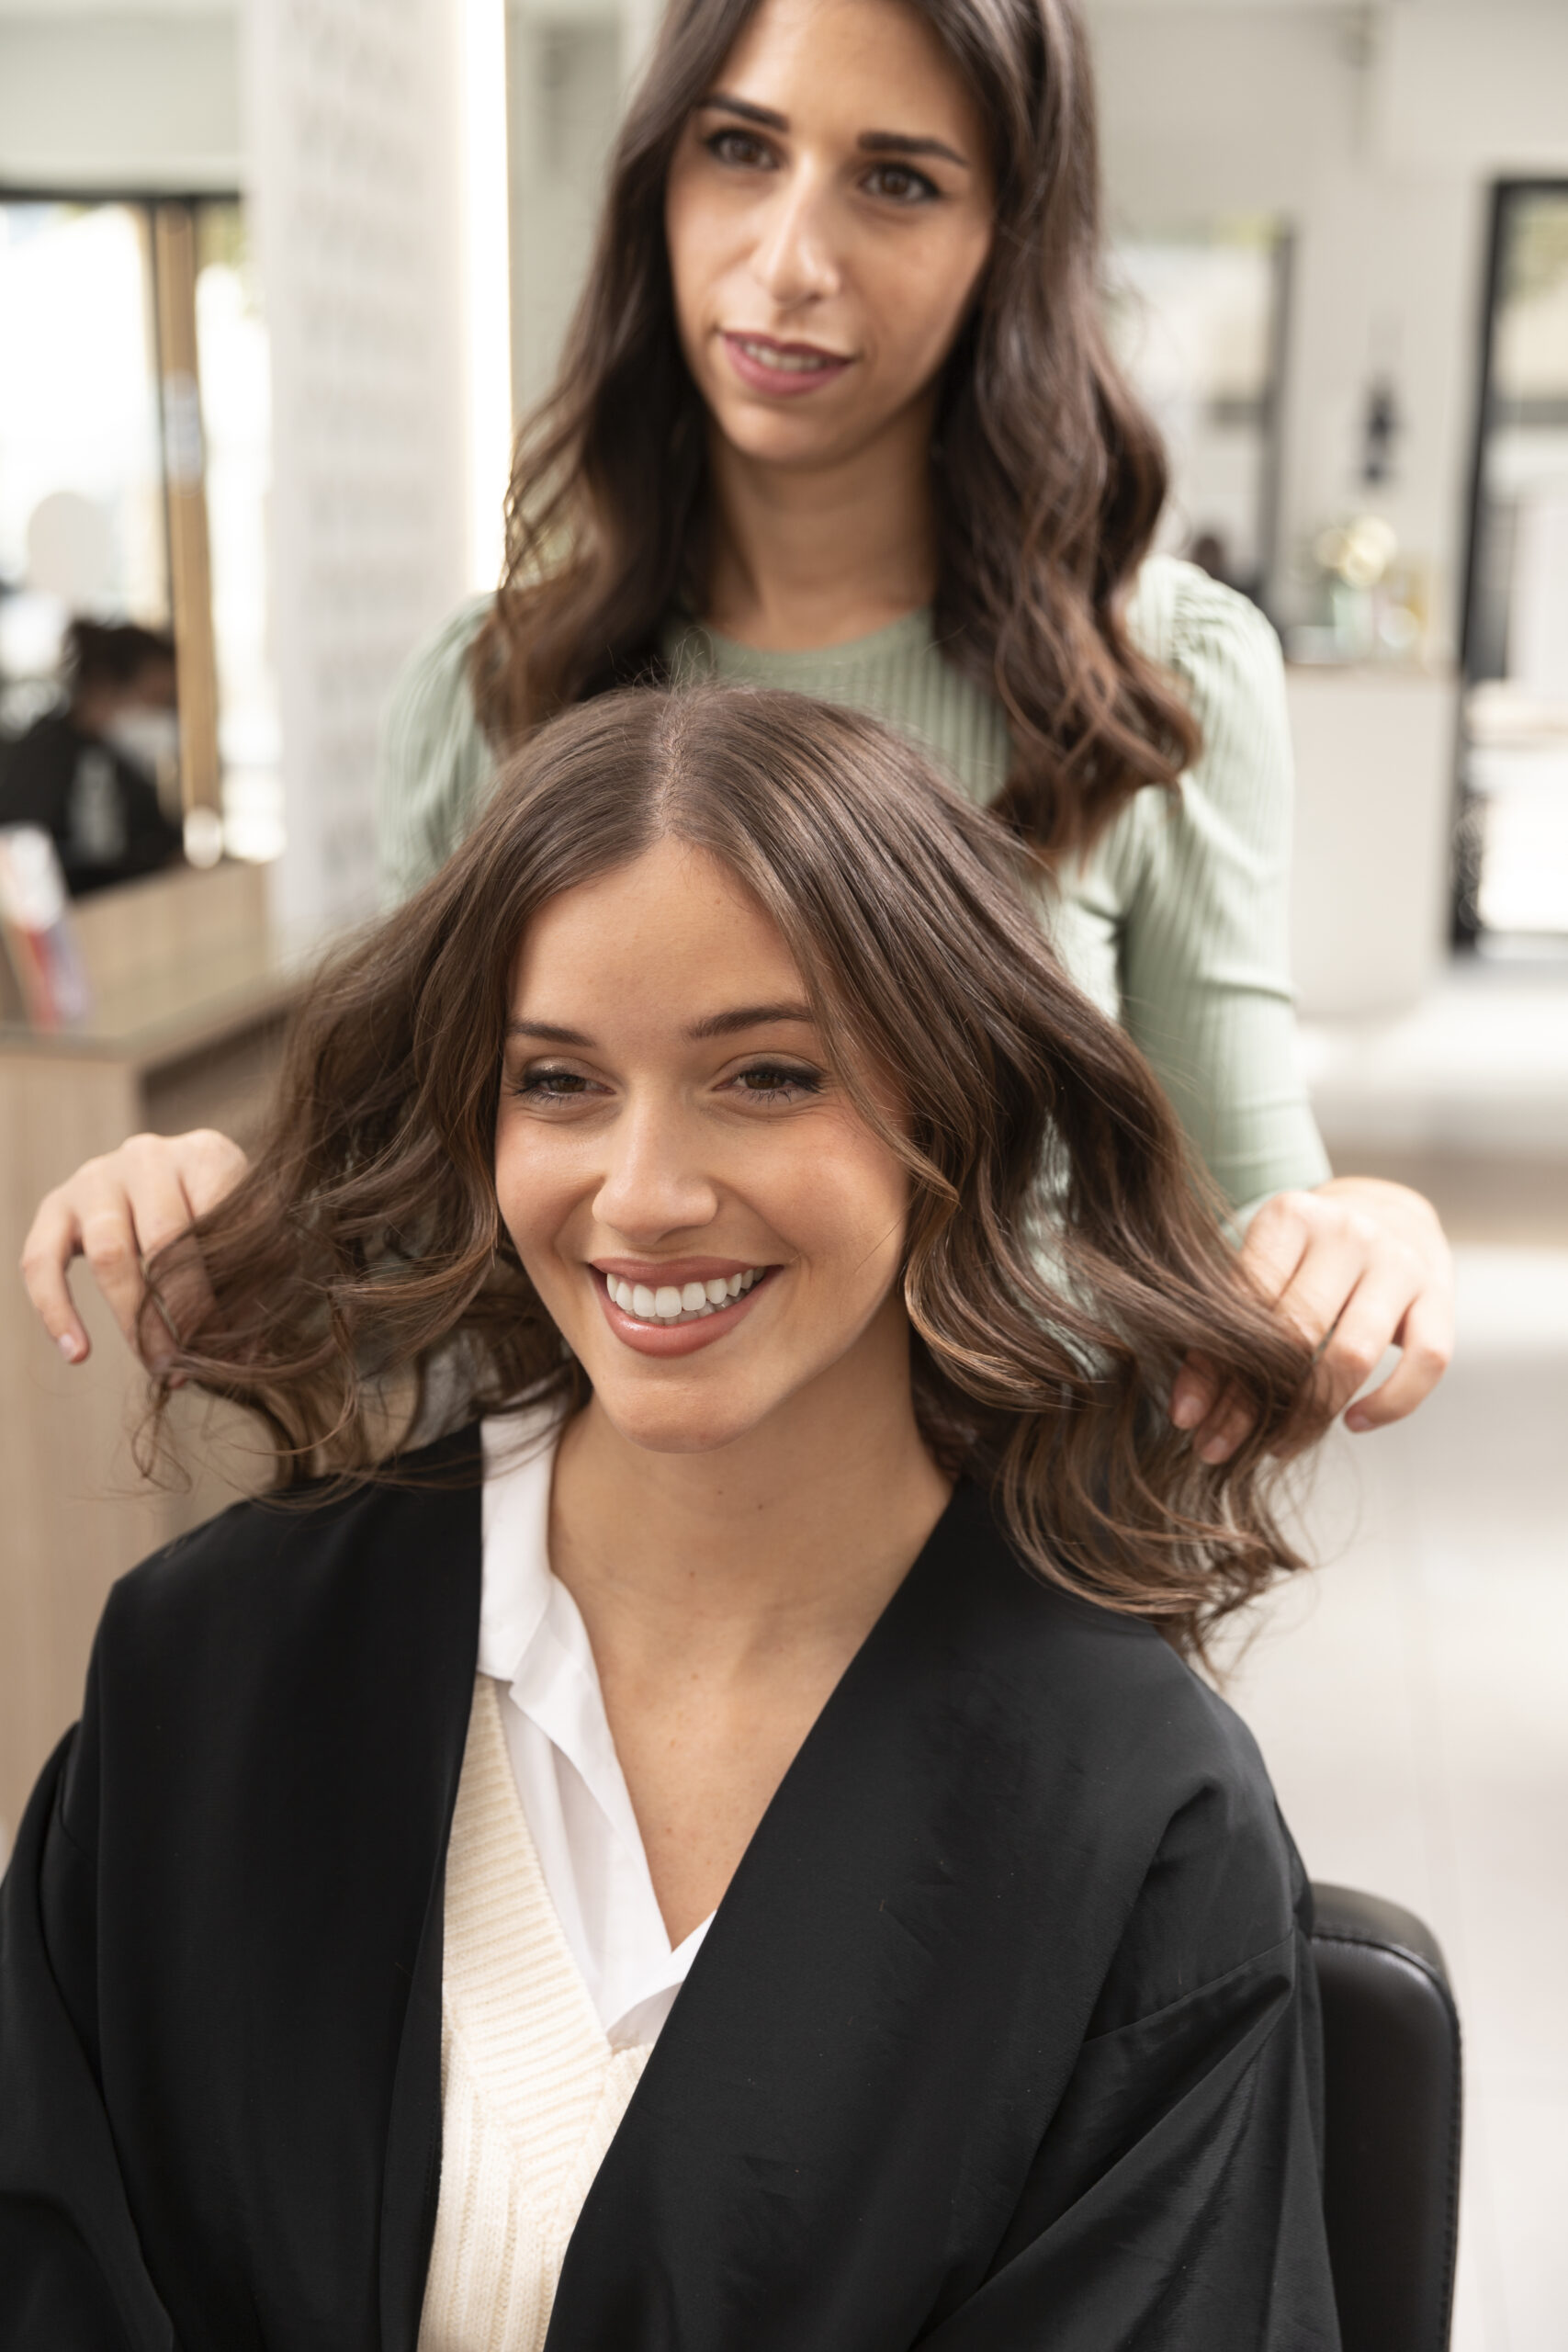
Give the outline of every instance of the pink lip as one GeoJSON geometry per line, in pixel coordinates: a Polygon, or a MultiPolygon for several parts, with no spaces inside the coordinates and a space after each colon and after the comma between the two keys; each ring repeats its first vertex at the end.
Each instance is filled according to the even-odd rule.
{"type": "MultiPolygon", "coordinates": [[[[714,1314],[692,1323],[659,1328],[626,1315],[609,1296],[605,1275],[612,1272],[627,1280],[647,1280],[648,1269],[638,1269],[633,1261],[618,1261],[605,1268],[589,1267],[604,1314],[614,1335],[640,1354],[660,1358],[685,1357],[731,1333],[767,1286],[776,1269],[769,1268],[750,1290],[714,1314]]],[[[708,1279],[742,1269],[709,1261],[682,1261],[656,1270],[666,1282],[705,1279],[699,1267],[709,1266],[708,1279]]]]}
{"type": "Polygon", "coordinates": [[[741,334],[727,331],[721,336],[732,368],[746,388],[781,398],[798,398],[838,379],[853,362],[841,356],[804,342],[784,342],[765,334],[741,334]],[[810,356],[825,362],[822,366],[796,373],[780,372],[755,360],[743,347],[746,343],[761,345],[777,352],[810,356]]]}

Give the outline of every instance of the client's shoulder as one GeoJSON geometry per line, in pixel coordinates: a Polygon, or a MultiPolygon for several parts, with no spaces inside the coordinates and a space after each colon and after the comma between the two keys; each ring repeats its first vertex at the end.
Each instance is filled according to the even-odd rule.
{"type": "Polygon", "coordinates": [[[106,1608],[98,1646],[115,1653],[220,1652],[237,1645],[290,1640],[317,1622],[354,1613],[356,1604],[392,1603],[414,1589],[479,1574],[480,1457],[477,1428],[468,1428],[399,1458],[387,1471],[364,1479],[327,1478],[235,1504],[154,1553],[115,1584],[106,1608]]]}
{"type": "Polygon", "coordinates": [[[1190,1805],[1210,1813],[1224,1835],[1251,1820],[1274,1837],[1275,1800],[1258,1747],[1246,1724],[1149,1620],[1096,1602],[1052,1583],[1021,1557],[980,1496],[962,1489],[954,1504],[951,1588],[964,1623],[964,1643],[1045,1782],[1070,1770],[1125,1820],[1169,1817],[1190,1805]]]}
{"type": "Polygon", "coordinates": [[[1149,1623],[1056,1589],[1026,1566],[1000,1533],[971,1516],[969,1534],[986,1674],[1004,1688],[1032,1834],[1040,1843],[1075,1842],[1082,1848],[1085,1909],[1101,1887],[1113,1884],[1122,1905],[1119,1956],[1105,1988],[1100,2027],[1150,2011],[1270,1952],[1287,1968],[1305,1881],[1256,1740],[1242,1719],[1149,1623]]]}

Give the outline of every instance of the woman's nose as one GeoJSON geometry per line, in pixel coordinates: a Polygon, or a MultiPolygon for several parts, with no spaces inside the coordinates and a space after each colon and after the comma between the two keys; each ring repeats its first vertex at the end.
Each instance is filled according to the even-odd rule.
{"type": "Polygon", "coordinates": [[[842,277],[832,240],[829,191],[807,173],[781,175],[778,190],[765,215],[753,261],[754,274],[775,305],[783,311],[839,292],[842,277]]]}
{"type": "Polygon", "coordinates": [[[674,1107],[628,1107],[611,1130],[611,1154],[593,1203],[596,1219],[630,1241],[649,1246],[678,1232],[700,1229],[712,1221],[718,1208],[718,1187],[705,1166],[700,1148],[700,1126],[674,1107]]]}

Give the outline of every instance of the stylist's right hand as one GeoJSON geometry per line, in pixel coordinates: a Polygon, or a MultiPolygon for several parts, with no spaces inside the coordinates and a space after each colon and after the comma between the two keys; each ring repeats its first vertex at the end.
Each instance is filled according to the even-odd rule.
{"type": "MultiPolygon", "coordinates": [[[[209,1128],[169,1137],[145,1134],[132,1137],[112,1153],[87,1161],[41,1202],[24,1245],[20,1270],[33,1305],[66,1362],[78,1364],[88,1357],[91,1341],[72,1300],[66,1272],[74,1257],[84,1257],[130,1347],[137,1351],[146,1262],[231,1191],[248,1167],[244,1152],[229,1138],[209,1128]]],[[[168,1302],[173,1319],[191,1329],[211,1298],[195,1253],[189,1265],[181,1268],[179,1295],[168,1302]]],[[[173,1342],[150,1317],[141,1350],[152,1369],[169,1353],[173,1342]]]]}

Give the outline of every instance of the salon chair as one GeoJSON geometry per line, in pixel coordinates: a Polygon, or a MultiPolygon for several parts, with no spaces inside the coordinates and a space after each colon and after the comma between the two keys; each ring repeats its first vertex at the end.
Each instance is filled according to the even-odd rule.
{"type": "Polygon", "coordinates": [[[1460,2027],[1442,1955],[1429,1929],[1414,1915],[1383,1899],[1332,1885],[1315,1884],[1313,1943],[1323,2012],[1325,2119],[1325,2206],[1344,2352],[1448,2352],[1457,2241],[1461,2097],[1460,2027]]]}

